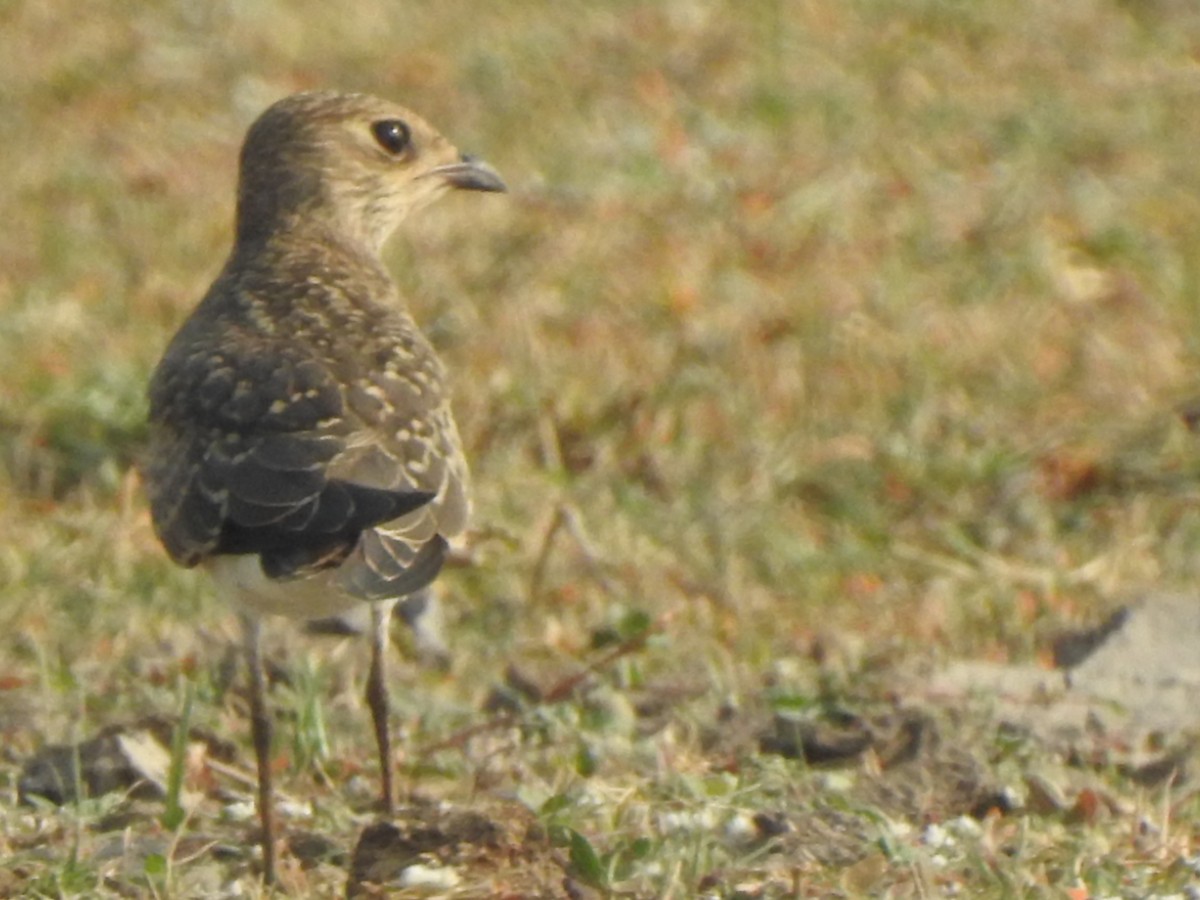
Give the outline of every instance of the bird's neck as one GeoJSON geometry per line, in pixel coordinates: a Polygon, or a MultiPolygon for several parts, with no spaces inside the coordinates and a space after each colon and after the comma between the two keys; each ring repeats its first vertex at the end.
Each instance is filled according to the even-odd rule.
{"type": "Polygon", "coordinates": [[[379,258],[385,242],[398,223],[398,217],[381,215],[378,210],[368,215],[356,198],[320,182],[309,183],[291,177],[278,184],[261,185],[261,178],[240,184],[235,224],[235,247],[253,250],[283,240],[316,241],[344,246],[347,252],[379,258]]]}
{"type": "Polygon", "coordinates": [[[245,227],[240,217],[230,263],[235,268],[256,265],[265,260],[280,260],[317,253],[321,256],[360,268],[383,272],[382,241],[374,235],[358,233],[333,217],[308,212],[279,216],[267,223],[259,221],[245,227]]]}

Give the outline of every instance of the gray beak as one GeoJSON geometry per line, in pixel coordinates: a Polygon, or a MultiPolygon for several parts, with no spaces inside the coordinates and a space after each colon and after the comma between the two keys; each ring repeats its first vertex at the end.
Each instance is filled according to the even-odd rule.
{"type": "Polygon", "coordinates": [[[497,172],[485,162],[469,155],[463,155],[460,162],[439,166],[429,171],[425,175],[438,177],[455,189],[494,192],[504,192],[508,189],[497,172]]]}

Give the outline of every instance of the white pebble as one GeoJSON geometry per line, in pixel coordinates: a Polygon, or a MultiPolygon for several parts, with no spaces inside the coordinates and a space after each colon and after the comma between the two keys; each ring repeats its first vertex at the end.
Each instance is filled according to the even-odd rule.
{"type": "Polygon", "coordinates": [[[402,888],[423,888],[445,890],[455,888],[459,884],[460,879],[456,872],[452,869],[417,863],[405,868],[398,879],[398,886],[402,888]]]}
{"type": "Polygon", "coordinates": [[[734,815],[726,822],[725,827],[726,836],[729,841],[736,844],[744,844],[752,842],[760,837],[760,830],[756,824],[753,817],[747,813],[742,812],[734,815]]]}
{"type": "Polygon", "coordinates": [[[246,800],[234,802],[226,805],[223,810],[223,816],[228,820],[235,822],[243,822],[248,821],[256,815],[256,807],[253,801],[246,800]]]}

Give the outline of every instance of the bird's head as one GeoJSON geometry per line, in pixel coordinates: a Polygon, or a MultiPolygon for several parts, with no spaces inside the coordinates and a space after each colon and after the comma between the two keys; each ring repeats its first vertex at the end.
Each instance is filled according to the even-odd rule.
{"type": "Polygon", "coordinates": [[[316,220],[377,251],[403,218],[412,210],[420,208],[448,190],[505,191],[505,185],[496,172],[485,163],[458,150],[422,118],[406,108],[369,95],[313,91],[289,96],[268,108],[249,129],[241,153],[238,199],[238,241],[254,240],[282,228],[290,229],[307,219],[316,220]]]}

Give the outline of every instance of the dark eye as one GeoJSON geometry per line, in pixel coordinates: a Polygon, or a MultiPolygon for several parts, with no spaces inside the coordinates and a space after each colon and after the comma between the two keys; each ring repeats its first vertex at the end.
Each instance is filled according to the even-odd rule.
{"type": "Polygon", "coordinates": [[[391,154],[398,155],[404,151],[410,144],[411,135],[409,127],[404,121],[397,119],[388,119],[375,122],[371,127],[374,135],[381,147],[391,154]]]}

